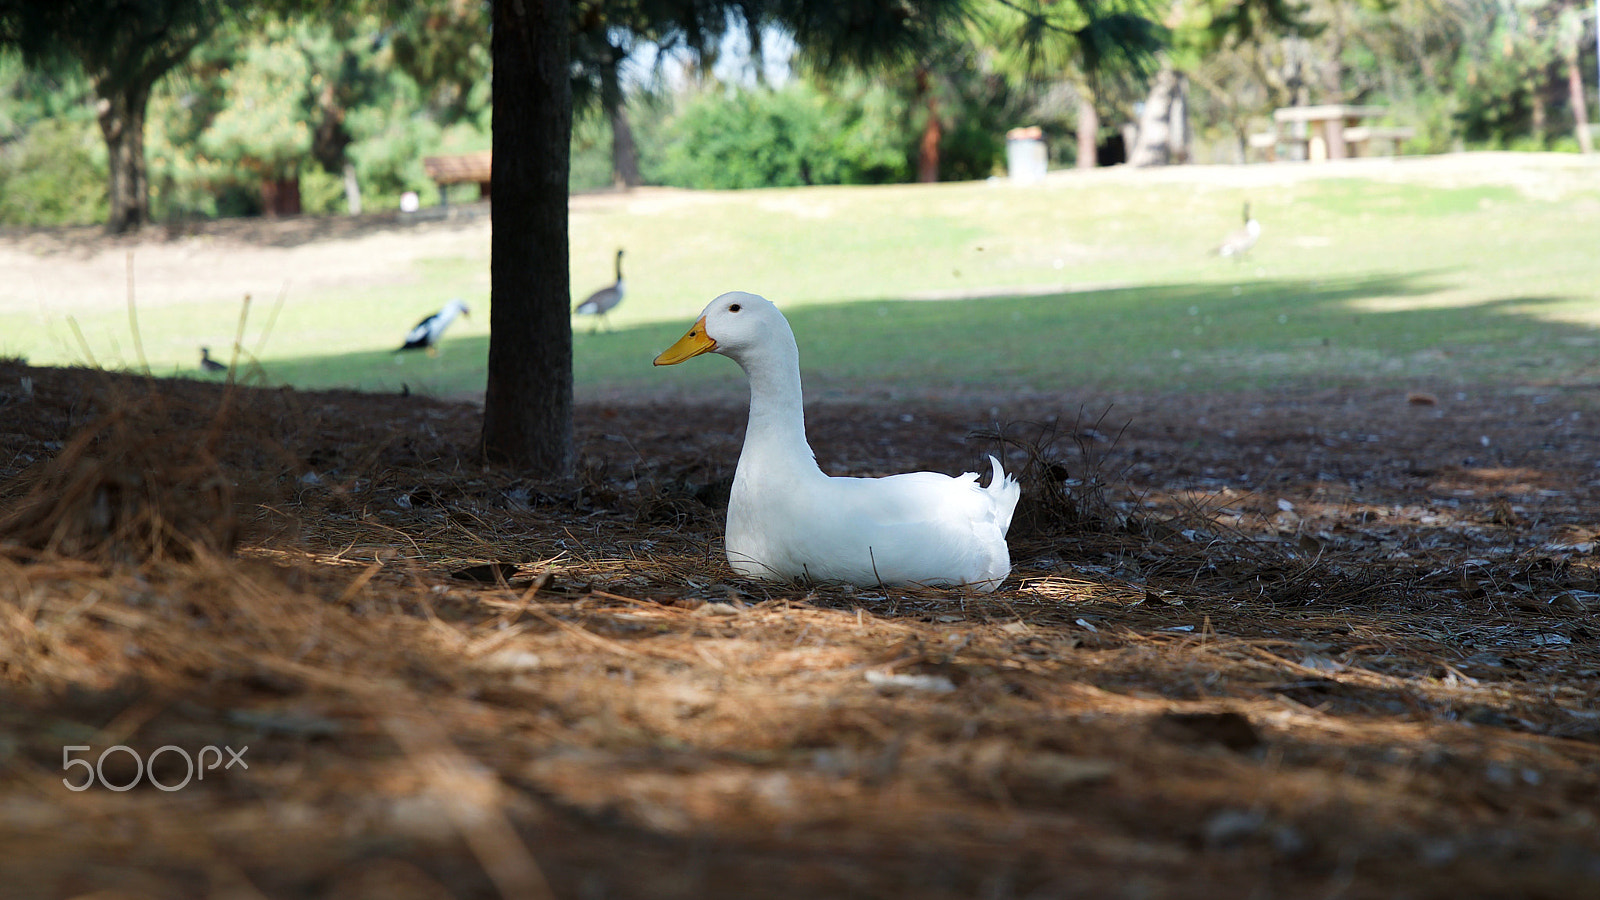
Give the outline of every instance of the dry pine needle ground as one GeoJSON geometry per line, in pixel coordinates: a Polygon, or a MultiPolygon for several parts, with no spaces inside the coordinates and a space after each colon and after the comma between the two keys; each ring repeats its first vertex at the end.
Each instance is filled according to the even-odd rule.
{"type": "MultiPolygon", "coordinates": [[[[1032,398],[914,410],[909,422],[870,406],[820,405],[808,414],[820,460],[831,472],[960,471],[997,448],[1027,481],[1028,505],[1012,541],[1016,572],[998,594],[769,586],[736,578],[720,556],[720,511],[738,444],[742,410],[587,405],[579,411],[584,471],[577,485],[551,486],[474,462],[476,410],[423,399],[251,390],[0,364],[0,875],[10,897],[526,897],[1595,896],[1600,890],[1600,588],[1594,571],[1597,438],[1581,426],[1593,403],[1560,388],[1421,404],[1399,396],[1032,398]],[[120,745],[148,758],[157,748],[246,747],[249,767],[218,768],[179,791],[65,788],[62,747],[120,745]]],[[[105,758],[108,783],[133,778],[130,754],[105,758]]],[[[185,769],[169,752],[151,774],[175,784],[185,769]]]]}

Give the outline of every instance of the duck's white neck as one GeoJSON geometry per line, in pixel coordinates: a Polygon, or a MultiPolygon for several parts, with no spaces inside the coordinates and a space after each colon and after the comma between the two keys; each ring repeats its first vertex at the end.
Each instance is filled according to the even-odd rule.
{"type": "Polygon", "coordinates": [[[747,348],[735,360],[746,373],[750,388],[750,407],[746,438],[741,452],[740,468],[757,459],[808,472],[820,472],[806,438],[798,350],[792,335],[785,329],[782,339],[747,348]]]}

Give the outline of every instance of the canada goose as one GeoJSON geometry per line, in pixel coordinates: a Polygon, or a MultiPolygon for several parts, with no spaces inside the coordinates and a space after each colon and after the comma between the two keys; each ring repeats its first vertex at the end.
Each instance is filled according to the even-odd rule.
{"type": "Polygon", "coordinates": [[[600,322],[604,321],[610,331],[608,312],[620,304],[624,297],[624,283],[622,268],[623,249],[618,249],[615,258],[615,282],[611,285],[597,290],[575,308],[574,314],[596,316],[595,328],[591,331],[598,331],[600,322]]]}
{"type": "Polygon", "coordinates": [[[213,359],[210,355],[208,347],[200,347],[201,359],[200,366],[203,371],[210,372],[217,372],[226,371],[229,366],[213,359]]]}
{"type": "Polygon", "coordinates": [[[446,329],[458,315],[470,315],[469,307],[459,298],[454,298],[437,312],[421,320],[408,334],[403,345],[394,352],[423,349],[431,356],[437,354],[436,343],[446,329]]]}
{"type": "Polygon", "coordinates": [[[1243,207],[1244,226],[1230,233],[1215,251],[1219,256],[1240,258],[1254,246],[1262,230],[1258,221],[1250,216],[1250,203],[1245,203],[1243,207]]]}

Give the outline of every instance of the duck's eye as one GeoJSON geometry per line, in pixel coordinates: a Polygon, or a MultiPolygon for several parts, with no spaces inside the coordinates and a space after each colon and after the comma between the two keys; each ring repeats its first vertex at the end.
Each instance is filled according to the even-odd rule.
{"type": "Polygon", "coordinates": [[[736,303],[728,307],[729,312],[736,313],[741,311],[741,305],[736,303]]]}

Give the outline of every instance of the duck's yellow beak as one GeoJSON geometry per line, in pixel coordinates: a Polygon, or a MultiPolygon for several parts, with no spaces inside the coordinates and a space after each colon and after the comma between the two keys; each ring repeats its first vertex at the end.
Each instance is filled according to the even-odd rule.
{"type": "Polygon", "coordinates": [[[675,364],[716,349],[717,343],[706,334],[706,320],[703,315],[686,334],[654,360],[654,365],[661,366],[675,364]]]}

